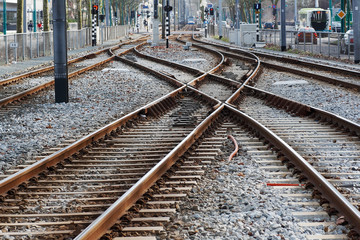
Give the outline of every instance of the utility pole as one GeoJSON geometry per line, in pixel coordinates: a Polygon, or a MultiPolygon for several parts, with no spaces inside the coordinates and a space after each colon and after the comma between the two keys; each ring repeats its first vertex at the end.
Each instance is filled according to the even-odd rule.
{"type": "Polygon", "coordinates": [[[105,18],[106,22],[106,26],[109,26],[110,25],[110,21],[109,16],[110,18],[109,13],[109,0],[105,0],[105,12],[106,20],[105,18]]]}
{"type": "MultiPolygon", "coordinates": [[[[262,29],[262,9],[260,9],[259,18],[259,28],[262,29]]],[[[261,0],[259,0],[259,4],[261,5],[261,0]]],[[[295,1],[296,3],[296,0],[295,1]]]]}
{"type": "Polygon", "coordinates": [[[37,26],[36,21],[36,0],[32,0],[34,1],[34,5],[33,18],[33,27],[35,33],[36,31],[37,26]]]}
{"type": "Polygon", "coordinates": [[[360,0],[353,0],[353,24],[354,42],[354,63],[359,64],[360,62],[360,0]]]}
{"type": "Polygon", "coordinates": [[[55,102],[58,103],[63,102],[67,103],[69,101],[68,86],[68,80],[67,57],[67,45],[66,22],[66,7],[65,0],[53,0],[53,34],[54,52],[55,88],[55,102]]]}
{"type": "Polygon", "coordinates": [[[347,30],[351,29],[350,28],[350,1],[347,1],[347,13],[346,17],[347,25],[347,30]]]}
{"type": "Polygon", "coordinates": [[[158,11],[158,0],[154,0],[154,7],[153,24],[153,41],[152,41],[154,46],[158,45],[159,41],[159,28],[158,11]]]}
{"type": "Polygon", "coordinates": [[[297,0],[295,0],[294,3],[294,22],[296,28],[297,20],[297,0]]]}
{"type": "Polygon", "coordinates": [[[3,14],[4,18],[3,23],[3,31],[4,35],[6,35],[7,29],[7,23],[6,8],[6,0],[3,0],[3,14]]]}
{"type": "Polygon", "coordinates": [[[235,18],[236,22],[236,29],[240,29],[240,25],[239,12],[239,0],[236,0],[236,20],[235,18]]]}
{"type": "Polygon", "coordinates": [[[330,16],[330,29],[332,32],[332,19],[333,15],[332,6],[332,0],[329,0],[329,4],[330,16]]]}
{"type": "MultiPolygon", "coordinates": [[[[23,33],[26,33],[27,31],[27,13],[26,4],[26,0],[23,0],[24,5],[23,10],[23,33]]],[[[4,2],[7,0],[3,0],[4,2]]]]}
{"type": "Polygon", "coordinates": [[[180,4],[181,0],[178,0],[178,30],[180,30],[180,15],[181,11],[180,4]]]}
{"type": "Polygon", "coordinates": [[[162,0],[162,39],[165,39],[165,7],[164,9],[166,2],[165,0],[162,0]]]}
{"type": "Polygon", "coordinates": [[[222,0],[219,0],[219,17],[218,22],[219,20],[219,26],[218,24],[219,28],[219,39],[223,38],[222,37],[222,0]]]}
{"type": "Polygon", "coordinates": [[[286,35],[285,12],[285,0],[281,0],[281,51],[286,51],[286,35]]]}
{"type": "MultiPolygon", "coordinates": [[[[345,20],[343,17],[341,20],[341,32],[343,32],[344,34],[345,30],[345,20]]],[[[341,10],[345,12],[345,5],[344,0],[341,0],[341,10]]]]}

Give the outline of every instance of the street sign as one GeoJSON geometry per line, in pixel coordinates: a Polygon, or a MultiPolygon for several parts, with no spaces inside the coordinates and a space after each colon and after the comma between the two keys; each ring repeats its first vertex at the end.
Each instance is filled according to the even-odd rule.
{"type": "Polygon", "coordinates": [[[346,15],[346,13],[342,10],[340,10],[337,14],[337,16],[341,19],[343,19],[346,15]]]}
{"type": "Polygon", "coordinates": [[[276,9],[276,5],[275,4],[271,6],[273,7],[271,8],[276,9]]]}
{"type": "Polygon", "coordinates": [[[14,43],[10,43],[10,48],[17,48],[18,47],[18,43],[16,42],[12,42],[14,43]]]}
{"type": "Polygon", "coordinates": [[[260,11],[256,10],[255,13],[256,14],[260,14],[260,11]]]}
{"type": "Polygon", "coordinates": [[[204,21],[204,24],[208,24],[208,21],[204,21]]]}

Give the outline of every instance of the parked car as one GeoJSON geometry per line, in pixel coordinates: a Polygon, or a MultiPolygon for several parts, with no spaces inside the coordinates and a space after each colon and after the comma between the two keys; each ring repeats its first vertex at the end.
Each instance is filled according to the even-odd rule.
{"type": "Polygon", "coordinates": [[[354,51],[354,39],[353,30],[348,30],[345,34],[341,41],[341,52],[347,54],[349,53],[349,49],[351,53],[352,52],[354,51]]]}
{"type": "Polygon", "coordinates": [[[226,28],[230,28],[230,25],[226,22],[228,21],[222,21],[222,26],[225,26],[226,28]]]}
{"type": "Polygon", "coordinates": [[[274,29],[274,24],[270,22],[265,22],[263,28],[266,29],[274,29]]]}
{"type": "Polygon", "coordinates": [[[331,28],[332,32],[341,32],[341,23],[339,22],[333,21],[332,24],[331,28]]]}
{"type": "Polygon", "coordinates": [[[301,43],[300,42],[317,44],[317,41],[318,37],[316,33],[314,28],[308,27],[303,27],[299,28],[297,33],[295,37],[295,43],[297,44],[301,43]]]}

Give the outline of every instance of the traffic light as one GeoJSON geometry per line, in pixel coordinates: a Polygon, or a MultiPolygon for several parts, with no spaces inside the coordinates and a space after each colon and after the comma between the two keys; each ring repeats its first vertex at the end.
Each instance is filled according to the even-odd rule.
{"type": "Polygon", "coordinates": [[[93,4],[92,6],[92,10],[91,13],[94,14],[98,14],[98,5],[93,4]]]}
{"type": "Polygon", "coordinates": [[[212,8],[210,8],[210,15],[214,15],[214,9],[212,8]]]}

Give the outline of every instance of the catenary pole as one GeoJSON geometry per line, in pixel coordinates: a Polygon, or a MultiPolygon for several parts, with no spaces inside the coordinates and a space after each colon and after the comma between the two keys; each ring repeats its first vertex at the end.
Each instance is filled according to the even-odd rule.
{"type": "Polygon", "coordinates": [[[236,24],[236,29],[240,29],[240,25],[239,12],[239,0],[236,0],[236,20],[235,18],[236,24]]]}
{"type": "Polygon", "coordinates": [[[53,0],[53,33],[54,55],[54,59],[55,81],[55,102],[58,103],[65,102],[66,104],[69,100],[68,87],[68,80],[67,57],[67,45],[66,22],[66,13],[65,0],[53,0]]]}
{"type": "Polygon", "coordinates": [[[332,31],[332,21],[333,15],[332,4],[332,0],[329,0],[329,4],[330,16],[330,28],[332,31]]]}
{"type": "Polygon", "coordinates": [[[223,35],[222,32],[222,0],[219,0],[219,20],[218,18],[219,25],[218,23],[219,29],[219,38],[221,39],[223,35]]]}
{"type": "Polygon", "coordinates": [[[4,16],[3,25],[3,31],[4,35],[6,35],[7,29],[7,23],[6,8],[6,0],[3,0],[3,18],[4,16]]]}
{"type": "MultiPolygon", "coordinates": [[[[23,33],[26,33],[27,31],[27,13],[26,4],[26,0],[23,0],[24,7],[23,8],[23,33]]],[[[5,3],[5,0],[4,1],[5,3]]]]}
{"type": "Polygon", "coordinates": [[[294,3],[294,22],[296,28],[297,20],[297,0],[295,0],[294,3]]]}
{"type": "Polygon", "coordinates": [[[285,0],[281,0],[281,51],[286,51],[286,32],[285,15],[285,0]]]}
{"type": "Polygon", "coordinates": [[[110,25],[110,21],[109,16],[110,18],[109,13],[109,0],[105,0],[105,10],[106,22],[106,26],[109,26],[110,25]]]}
{"type": "MultiPolygon", "coordinates": [[[[262,9],[260,9],[259,18],[259,28],[262,29],[262,9]]],[[[260,5],[261,4],[261,0],[259,0],[260,5]]]]}
{"type": "Polygon", "coordinates": [[[358,64],[360,63],[360,0],[353,0],[353,23],[354,41],[354,61],[357,65],[358,64]]]}
{"type": "Polygon", "coordinates": [[[162,0],[162,9],[161,7],[162,11],[162,39],[165,39],[165,12],[164,7],[166,4],[166,0],[162,0]]]}
{"type": "Polygon", "coordinates": [[[35,33],[36,31],[37,26],[36,21],[36,0],[33,0],[34,2],[33,19],[33,27],[35,33]]]}
{"type": "MultiPolygon", "coordinates": [[[[341,20],[341,32],[345,32],[345,20],[343,17],[341,20]]],[[[341,10],[345,12],[345,5],[344,0],[341,0],[341,10]]]]}

